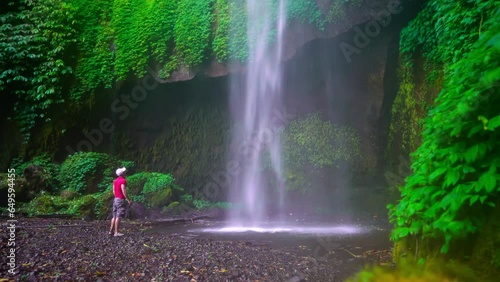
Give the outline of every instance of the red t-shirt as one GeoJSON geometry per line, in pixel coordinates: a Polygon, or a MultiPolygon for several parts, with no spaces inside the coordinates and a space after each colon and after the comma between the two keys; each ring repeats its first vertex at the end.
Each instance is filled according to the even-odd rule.
{"type": "Polygon", "coordinates": [[[115,198],[124,199],[125,199],[121,187],[122,184],[126,184],[127,183],[125,178],[123,176],[119,176],[119,177],[115,179],[113,184],[114,188],[114,194],[115,198]]]}

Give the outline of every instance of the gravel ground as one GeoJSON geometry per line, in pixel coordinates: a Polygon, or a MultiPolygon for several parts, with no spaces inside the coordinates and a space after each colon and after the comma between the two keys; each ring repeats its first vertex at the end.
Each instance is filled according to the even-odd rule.
{"type": "Polygon", "coordinates": [[[287,281],[291,282],[306,281],[337,281],[331,264],[315,260],[314,258],[273,249],[266,245],[247,242],[224,241],[206,238],[192,238],[175,235],[157,234],[145,232],[147,227],[132,221],[124,222],[121,229],[126,235],[122,237],[113,237],[108,235],[109,221],[83,221],[79,220],[26,218],[18,220],[15,236],[16,250],[16,271],[14,276],[7,275],[8,238],[9,234],[4,220],[0,232],[2,253],[0,271],[4,278],[13,278],[18,281],[287,281]]]}

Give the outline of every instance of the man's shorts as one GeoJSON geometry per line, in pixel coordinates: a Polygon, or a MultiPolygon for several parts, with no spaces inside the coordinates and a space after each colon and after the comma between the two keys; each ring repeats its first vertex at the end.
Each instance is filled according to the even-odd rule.
{"type": "Polygon", "coordinates": [[[113,205],[113,218],[120,218],[124,217],[125,213],[125,200],[123,199],[118,198],[114,198],[113,205]]]}

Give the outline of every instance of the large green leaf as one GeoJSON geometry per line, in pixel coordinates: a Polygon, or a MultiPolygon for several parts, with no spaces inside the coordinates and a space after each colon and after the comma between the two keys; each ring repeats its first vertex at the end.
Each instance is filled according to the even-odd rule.
{"type": "MultiPolygon", "coordinates": [[[[499,125],[500,127],[500,115],[489,120],[487,124],[487,128],[490,130],[495,130],[499,125]]],[[[500,73],[499,76],[500,78],[500,73]]]]}

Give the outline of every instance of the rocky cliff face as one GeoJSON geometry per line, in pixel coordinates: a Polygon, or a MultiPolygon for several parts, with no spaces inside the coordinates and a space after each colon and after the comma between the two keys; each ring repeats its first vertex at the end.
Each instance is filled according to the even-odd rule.
{"type": "MultiPolygon", "coordinates": [[[[70,127],[45,125],[39,131],[54,137],[41,139],[36,138],[25,153],[34,156],[37,150],[55,150],[57,159],[62,160],[74,151],[83,150],[109,152],[134,161],[142,169],[171,172],[182,184],[193,186],[206,184],[219,171],[224,170],[226,145],[221,137],[228,129],[227,121],[230,90],[230,76],[245,74],[244,64],[222,63],[212,60],[196,68],[181,68],[175,71],[168,80],[160,80],[153,69],[145,77],[115,83],[113,97],[99,96],[92,110],[75,120],[71,117],[70,127]],[[57,135],[46,133],[57,130],[57,135]]],[[[350,125],[361,133],[363,152],[372,163],[377,163],[383,155],[384,137],[388,130],[391,106],[396,92],[390,90],[397,86],[396,74],[399,34],[402,27],[418,13],[420,4],[415,1],[397,1],[391,0],[363,1],[359,8],[352,6],[336,14],[332,14],[332,0],[317,0],[318,5],[325,14],[338,18],[319,29],[312,24],[297,22],[292,23],[287,31],[284,55],[285,110],[297,116],[319,111],[329,120],[338,124],[350,125]]]]}
{"type": "MultiPolygon", "coordinates": [[[[410,20],[420,11],[420,4],[412,0],[393,0],[359,1],[361,5],[346,5],[336,10],[333,6],[336,1],[326,0],[316,0],[317,4],[326,17],[333,17],[324,27],[320,28],[312,24],[296,21],[291,23],[285,34],[284,55],[284,60],[287,61],[293,58],[296,53],[308,43],[317,40],[327,40],[355,31],[352,38],[346,38],[344,42],[339,42],[339,46],[345,58],[350,61],[354,55],[358,54],[369,45],[373,39],[387,33],[387,29],[394,29],[396,25],[401,29],[401,24],[410,20]]],[[[237,62],[219,62],[215,60],[211,60],[196,68],[182,67],[172,73],[170,78],[158,80],[164,83],[189,80],[199,74],[209,77],[218,77],[244,70],[244,66],[237,62]]]]}
{"type": "MultiPolygon", "coordinates": [[[[325,118],[337,124],[349,125],[357,129],[361,136],[363,154],[373,167],[383,162],[384,151],[389,124],[391,107],[397,91],[397,73],[399,33],[402,27],[417,14],[419,8],[411,1],[375,1],[356,9],[345,11],[345,16],[336,23],[327,24],[322,31],[310,24],[292,23],[286,36],[284,63],[284,84],[285,98],[283,111],[298,116],[320,111],[325,118]]],[[[147,90],[147,97],[134,108],[126,112],[118,112],[114,117],[116,128],[110,136],[95,149],[114,153],[125,159],[132,159],[145,169],[171,172],[184,185],[192,187],[209,183],[220,171],[224,172],[226,145],[220,136],[228,131],[228,124],[222,121],[229,116],[227,103],[230,95],[230,77],[245,74],[244,65],[223,63],[212,61],[195,69],[179,69],[167,80],[159,80],[153,71],[148,75],[149,83],[155,83],[154,89],[147,90]]],[[[133,96],[136,88],[143,86],[145,80],[126,81],[117,88],[117,99],[123,94],[133,96]]],[[[79,140],[85,140],[85,136],[76,132],[80,137],[71,141],[75,148],[79,140]]],[[[319,5],[325,8],[328,1],[322,1],[319,5]]],[[[93,120],[97,127],[99,121],[93,120]]]]}

